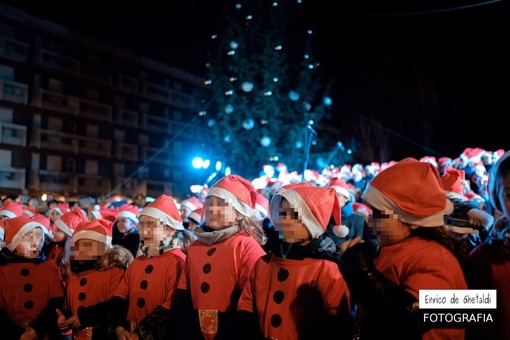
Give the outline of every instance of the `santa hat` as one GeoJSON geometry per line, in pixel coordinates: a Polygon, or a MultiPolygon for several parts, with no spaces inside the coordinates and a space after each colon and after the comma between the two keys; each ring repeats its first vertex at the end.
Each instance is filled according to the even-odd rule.
{"type": "Polygon", "coordinates": [[[338,178],[334,178],[329,182],[328,187],[334,188],[333,189],[339,194],[340,194],[349,200],[351,200],[351,196],[350,194],[349,187],[345,180],[338,178]]]}
{"type": "Polygon", "coordinates": [[[186,199],[181,202],[181,206],[185,206],[186,207],[191,211],[193,211],[197,209],[202,207],[202,203],[199,200],[199,199],[194,196],[193,196],[186,199]]]}
{"type": "Polygon", "coordinates": [[[365,190],[362,199],[376,209],[383,211],[393,211],[400,215],[403,222],[423,227],[436,227],[444,225],[443,215],[450,214],[453,210],[453,205],[447,198],[442,186],[437,168],[432,164],[419,161],[413,158],[406,158],[383,171],[373,178],[365,190]]]}
{"type": "Polygon", "coordinates": [[[5,232],[3,221],[4,220],[0,220],[0,241],[3,241],[4,240],[5,232]]]}
{"type": "Polygon", "coordinates": [[[92,221],[85,221],[81,222],[77,225],[75,230],[72,236],[70,241],[71,247],[74,247],[76,242],[82,239],[86,239],[93,240],[98,242],[103,243],[108,247],[112,247],[112,222],[105,219],[97,219],[92,221]]]}
{"type": "Polygon", "coordinates": [[[50,212],[54,210],[58,212],[61,215],[69,211],[69,204],[65,203],[58,203],[50,212]]]}
{"type": "Polygon", "coordinates": [[[214,184],[210,189],[207,196],[213,196],[221,198],[233,206],[236,211],[245,216],[252,216],[256,205],[257,192],[249,181],[237,175],[229,175],[224,177],[214,184]]]}
{"type": "Polygon", "coordinates": [[[163,194],[145,207],[143,209],[138,216],[143,216],[143,215],[155,218],[161,220],[164,224],[169,226],[177,230],[184,230],[182,219],[176,205],[175,200],[171,197],[163,194]]]}
{"type": "Polygon", "coordinates": [[[62,215],[55,223],[56,227],[69,236],[72,236],[75,230],[79,223],[87,221],[87,216],[79,209],[74,209],[62,215]]]}
{"type": "Polygon", "coordinates": [[[277,221],[279,217],[279,210],[282,199],[286,199],[298,214],[300,220],[309,231],[312,239],[318,239],[325,231],[332,216],[336,225],[340,228],[345,229],[340,233],[345,235],[339,237],[342,237],[348,234],[348,228],[341,225],[341,215],[340,206],[334,188],[312,187],[296,187],[294,188],[279,192],[273,197],[270,203],[270,210],[271,216],[277,221]]]}
{"type": "Polygon", "coordinates": [[[444,189],[448,198],[459,199],[464,199],[464,191],[465,171],[451,167],[446,167],[445,172],[443,176],[441,176],[441,182],[444,189]]]}
{"type": "Polygon", "coordinates": [[[199,209],[195,209],[193,212],[192,211],[188,217],[189,220],[198,225],[201,224],[202,219],[204,214],[204,209],[202,208],[197,208],[199,209]]]}
{"type": "Polygon", "coordinates": [[[91,211],[91,215],[96,219],[105,219],[113,223],[117,218],[119,213],[117,210],[110,208],[99,208],[99,209],[91,211]]]}
{"type": "Polygon", "coordinates": [[[19,244],[23,236],[27,233],[36,228],[40,228],[44,232],[46,228],[38,221],[31,218],[25,215],[20,216],[4,220],[5,238],[6,247],[11,251],[14,251],[19,244]]]}
{"type": "Polygon", "coordinates": [[[265,217],[269,216],[268,215],[269,205],[269,200],[265,196],[258,192],[257,191],[256,205],[256,209],[265,217]]]}
{"type": "Polygon", "coordinates": [[[14,218],[22,215],[23,213],[23,205],[19,203],[17,203],[11,200],[9,200],[1,207],[0,208],[0,216],[5,216],[8,218],[14,218]]]}
{"type": "Polygon", "coordinates": [[[138,218],[139,210],[138,206],[131,204],[124,204],[118,208],[118,213],[116,219],[117,220],[121,218],[125,218],[129,219],[135,223],[139,222],[138,218]]]}
{"type": "Polygon", "coordinates": [[[49,218],[42,214],[38,213],[36,213],[31,219],[40,223],[43,227],[43,231],[46,236],[48,236],[48,238],[52,240],[54,236],[54,231],[55,227],[54,226],[51,222],[50,218],[49,218]]]}
{"type": "Polygon", "coordinates": [[[37,213],[35,207],[33,206],[25,205],[24,204],[22,213],[30,217],[33,217],[37,213]]]}
{"type": "Polygon", "coordinates": [[[438,160],[438,167],[445,167],[453,164],[453,160],[451,158],[447,157],[440,157],[438,160]]]}

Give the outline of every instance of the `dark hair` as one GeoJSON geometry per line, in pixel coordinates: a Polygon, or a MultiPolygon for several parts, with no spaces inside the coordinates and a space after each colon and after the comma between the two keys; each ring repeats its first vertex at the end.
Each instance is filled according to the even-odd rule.
{"type": "Polygon", "coordinates": [[[490,175],[489,188],[489,196],[492,206],[496,208],[497,210],[502,211],[502,208],[498,198],[501,189],[500,180],[504,177],[509,173],[510,169],[510,151],[507,151],[496,163],[492,168],[490,175]]]}

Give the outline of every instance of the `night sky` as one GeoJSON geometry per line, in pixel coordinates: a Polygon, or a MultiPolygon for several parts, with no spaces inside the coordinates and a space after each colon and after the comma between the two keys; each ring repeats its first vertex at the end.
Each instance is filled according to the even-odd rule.
{"type": "MultiPolygon", "coordinates": [[[[307,20],[314,31],[314,47],[322,63],[324,72],[333,79],[335,108],[349,109],[363,119],[373,115],[405,146],[397,158],[408,156],[418,157],[433,153],[437,156],[457,157],[466,147],[481,147],[489,150],[510,149],[508,129],[503,122],[509,117],[510,87],[508,83],[510,73],[509,30],[510,7],[498,1],[483,3],[479,1],[395,1],[351,1],[303,0],[307,20]],[[417,74],[425,91],[427,103],[434,103],[430,120],[433,131],[428,144],[409,134],[406,126],[419,123],[414,115],[406,114],[420,99],[408,94],[409,89],[416,88],[417,74]]],[[[64,3],[17,1],[15,5],[34,15],[41,16],[115,45],[186,70],[198,76],[204,76],[207,48],[210,35],[220,31],[225,1],[177,0],[155,5],[149,2],[126,4],[114,9],[106,9],[97,2],[69,1],[64,3]]],[[[333,121],[341,127],[342,115],[335,114],[333,121]]]]}

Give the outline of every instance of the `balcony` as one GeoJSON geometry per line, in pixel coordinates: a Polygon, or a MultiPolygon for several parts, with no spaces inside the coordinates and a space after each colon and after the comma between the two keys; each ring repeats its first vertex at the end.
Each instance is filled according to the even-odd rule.
{"type": "Polygon", "coordinates": [[[125,109],[119,109],[118,112],[117,123],[121,124],[125,126],[138,127],[138,112],[136,111],[125,109]]]}
{"type": "Polygon", "coordinates": [[[43,89],[39,89],[34,97],[32,101],[32,105],[39,108],[57,111],[74,115],[78,115],[79,109],[79,100],[75,97],[62,94],[43,89]]]}
{"type": "Polygon", "coordinates": [[[97,71],[87,67],[87,68],[83,67],[81,70],[80,74],[80,78],[90,80],[101,83],[108,86],[112,86],[112,78],[113,78],[111,74],[103,74],[97,71]]]}
{"type": "Polygon", "coordinates": [[[38,176],[38,188],[33,188],[41,191],[62,192],[75,192],[75,174],[44,170],[39,170],[35,176],[39,175],[38,176]]]}
{"type": "Polygon", "coordinates": [[[112,121],[112,106],[101,103],[96,101],[85,99],[79,99],[79,111],[78,116],[83,117],[90,118],[96,120],[110,122],[112,121]]]}
{"type": "Polygon", "coordinates": [[[12,81],[0,79],[0,100],[4,100],[9,101],[15,103],[22,104],[26,105],[28,101],[28,85],[12,81]]]}
{"type": "Polygon", "coordinates": [[[170,119],[155,116],[148,114],[143,114],[142,116],[141,127],[144,129],[155,132],[167,133],[170,134],[172,130],[172,123],[170,119]]]}
{"type": "Polygon", "coordinates": [[[5,122],[0,122],[0,143],[15,145],[22,146],[26,146],[27,129],[26,126],[5,122]]]}
{"type": "Polygon", "coordinates": [[[120,142],[115,142],[116,148],[116,156],[119,160],[138,161],[138,147],[137,145],[120,142]]]}
{"type": "Polygon", "coordinates": [[[128,179],[120,177],[114,177],[114,184],[116,189],[117,187],[120,194],[131,197],[138,193],[140,193],[141,189],[138,184],[138,180],[134,178],[128,179]]]}
{"type": "Polygon", "coordinates": [[[124,75],[121,74],[117,79],[115,86],[119,90],[131,93],[138,94],[139,88],[139,80],[136,78],[130,76],[124,75]]]}
{"type": "Polygon", "coordinates": [[[193,109],[194,107],[194,101],[192,96],[185,94],[181,92],[174,92],[172,97],[172,101],[171,104],[182,109],[193,109]]]}
{"type": "Polygon", "coordinates": [[[25,189],[25,169],[9,167],[10,166],[0,166],[0,188],[13,189],[17,189],[21,190],[25,189]]]}
{"type": "Polygon", "coordinates": [[[153,162],[161,164],[169,164],[170,158],[171,160],[170,155],[168,149],[163,149],[163,150],[156,148],[146,146],[142,148],[141,153],[142,160],[144,163],[149,161],[150,160],[153,162]]]}
{"type": "Polygon", "coordinates": [[[148,98],[161,102],[165,104],[172,104],[172,90],[168,88],[162,86],[147,82],[142,82],[142,90],[140,94],[148,98]]]}
{"type": "Polygon", "coordinates": [[[99,175],[83,174],[76,174],[77,185],[74,191],[80,193],[95,194],[105,194],[111,191],[111,183],[110,179],[99,175]]]}
{"type": "Polygon", "coordinates": [[[33,146],[39,149],[49,149],[75,153],[76,154],[85,154],[108,157],[111,157],[111,142],[110,140],[81,136],[77,136],[73,134],[68,134],[58,131],[43,129],[36,129],[34,135],[32,146],[33,146]]]}
{"type": "Polygon", "coordinates": [[[63,72],[78,77],[80,72],[80,61],[77,59],[71,58],[49,50],[45,49],[40,49],[36,54],[34,58],[34,64],[42,67],[51,69],[63,72]]]}
{"type": "Polygon", "coordinates": [[[170,182],[163,181],[149,180],[145,180],[146,184],[146,187],[147,195],[154,197],[158,197],[162,194],[166,194],[167,195],[172,196],[172,186],[170,182]]]}
{"type": "Polygon", "coordinates": [[[0,37],[0,57],[1,57],[18,62],[25,63],[27,62],[28,58],[29,44],[11,38],[5,37],[0,37]]]}

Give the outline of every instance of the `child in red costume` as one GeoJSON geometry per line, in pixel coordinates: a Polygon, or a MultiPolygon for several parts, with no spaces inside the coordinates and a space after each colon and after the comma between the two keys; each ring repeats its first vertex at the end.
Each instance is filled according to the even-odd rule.
{"type": "Polygon", "coordinates": [[[63,333],[67,332],[72,329],[73,339],[107,338],[106,318],[109,308],[109,303],[124,273],[123,265],[113,266],[103,266],[101,261],[111,249],[111,222],[104,219],[100,219],[92,221],[82,221],[76,228],[70,240],[70,261],[71,273],[66,282],[66,291],[67,305],[61,309],[57,309],[58,316],[58,326],[63,333]]]}
{"type": "Polygon", "coordinates": [[[235,323],[234,323],[238,299],[242,290],[257,259],[265,254],[258,240],[263,240],[263,232],[252,219],[255,215],[257,192],[249,181],[237,175],[230,175],[221,179],[209,189],[205,203],[205,225],[195,230],[195,234],[198,238],[188,249],[188,255],[186,261],[186,270],[188,282],[181,282],[179,288],[189,287],[194,308],[198,313],[200,328],[203,335],[206,339],[227,339],[234,338],[235,323]]]}
{"type": "Polygon", "coordinates": [[[271,252],[257,261],[239,300],[239,319],[243,321],[238,326],[244,338],[275,339],[306,339],[334,337],[338,339],[352,339],[352,322],[350,316],[350,293],[337,265],[339,257],[333,240],[324,234],[330,220],[334,220],[336,225],[341,225],[341,214],[337,196],[333,188],[306,187],[296,187],[293,189],[279,190],[270,202],[270,214],[276,230],[280,235],[280,240],[275,243],[271,252]]]}
{"type": "Polygon", "coordinates": [[[32,339],[43,338],[49,333],[50,338],[61,335],[57,327],[55,309],[63,303],[64,297],[64,291],[58,270],[54,263],[46,263],[42,248],[45,236],[43,231],[47,228],[33,218],[23,215],[4,221],[6,249],[10,252],[9,262],[0,266],[0,328],[5,339],[17,339],[21,337],[25,339],[32,339]]]}
{"type": "Polygon", "coordinates": [[[412,158],[407,158],[381,171],[368,185],[361,198],[373,209],[369,221],[372,234],[376,237],[377,243],[364,242],[360,237],[344,242],[341,247],[342,255],[339,264],[354,301],[358,303],[358,336],[367,339],[463,339],[465,331],[460,328],[427,328],[420,322],[419,305],[419,290],[424,289],[466,289],[467,287],[459,260],[465,259],[458,239],[449,233],[444,225],[443,216],[452,212],[453,206],[444,193],[437,168],[430,163],[422,162],[412,158]],[[372,245],[380,245],[380,249],[372,245]]]}
{"type": "Polygon", "coordinates": [[[162,339],[170,337],[166,332],[170,323],[171,312],[174,307],[174,299],[179,279],[183,274],[186,248],[192,241],[190,234],[184,229],[180,214],[172,197],[166,195],[162,195],[142,209],[139,216],[140,220],[139,227],[142,239],[140,249],[143,255],[137,257],[128,268],[123,279],[115,292],[115,297],[111,307],[109,325],[119,339],[134,337],[146,338],[151,336],[162,339]]]}

